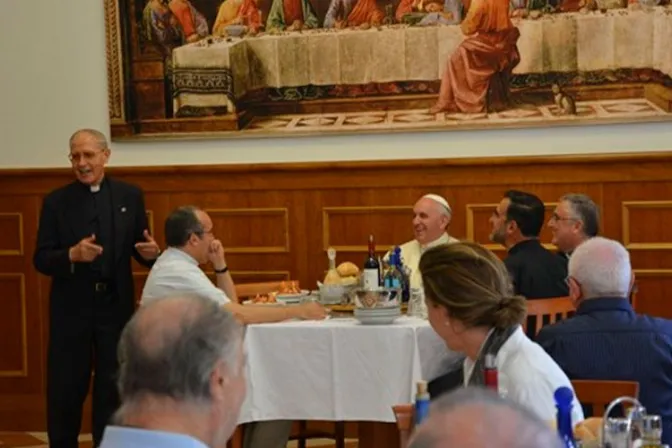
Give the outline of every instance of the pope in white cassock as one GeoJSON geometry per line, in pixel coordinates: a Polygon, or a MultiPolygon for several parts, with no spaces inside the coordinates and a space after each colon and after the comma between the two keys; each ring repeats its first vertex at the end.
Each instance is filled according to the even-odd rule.
{"type": "MultiPolygon", "coordinates": [[[[452,211],[446,199],[436,194],[426,194],[416,202],[413,209],[414,213],[413,224],[415,239],[405,243],[400,246],[403,263],[411,270],[410,283],[410,288],[422,288],[422,280],[418,267],[421,256],[427,249],[441,244],[458,242],[459,240],[449,235],[447,230],[452,218],[452,211]]],[[[385,256],[386,260],[390,253],[385,256]]]]}

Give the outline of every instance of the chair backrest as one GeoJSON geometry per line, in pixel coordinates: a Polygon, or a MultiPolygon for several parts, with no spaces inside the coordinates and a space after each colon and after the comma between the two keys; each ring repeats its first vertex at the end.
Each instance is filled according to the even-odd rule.
{"type": "Polygon", "coordinates": [[[639,397],[639,383],[632,381],[585,380],[572,380],[571,382],[578,400],[581,404],[592,407],[593,416],[598,417],[602,417],[609,404],[614,400],[622,396],[627,396],[638,399],[639,397]]]}
{"type": "MultiPolygon", "coordinates": [[[[534,335],[536,336],[544,325],[544,316],[548,316],[549,320],[548,324],[552,324],[560,320],[568,318],[575,310],[574,306],[569,297],[557,297],[559,298],[537,299],[527,299],[527,317],[536,316],[534,322],[535,328],[534,335]]],[[[527,326],[527,319],[524,326],[527,326]]],[[[525,330],[527,334],[527,328],[525,330]]]]}
{"type": "Polygon", "coordinates": [[[255,295],[268,294],[272,292],[276,292],[291,287],[293,283],[296,288],[299,288],[299,281],[287,280],[285,281],[277,281],[241,284],[235,286],[237,296],[240,302],[244,298],[254,297],[255,295]]]}
{"type": "Polygon", "coordinates": [[[392,407],[395,417],[397,426],[399,431],[400,441],[400,448],[406,448],[408,444],[408,441],[413,430],[415,418],[414,413],[414,406],[411,404],[403,404],[399,405],[396,405],[392,407]]]}

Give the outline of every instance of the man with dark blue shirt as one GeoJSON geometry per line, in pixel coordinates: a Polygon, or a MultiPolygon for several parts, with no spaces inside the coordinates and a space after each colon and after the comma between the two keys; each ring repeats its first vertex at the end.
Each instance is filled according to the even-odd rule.
{"type": "Polygon", "coordinates": [[[571,379],[637,381],[640,386],[639,399],[649,414],[661,415],[663,422],[663,443],[672,443],[672,321],[635,314],[627,298],[634,282],[628,251],[618,242],[600,237],[593,237],[577,247],[569,261],[569,294],[577,309],[574,317],[543,328],[535,339],[550,355],[571,379]]]}

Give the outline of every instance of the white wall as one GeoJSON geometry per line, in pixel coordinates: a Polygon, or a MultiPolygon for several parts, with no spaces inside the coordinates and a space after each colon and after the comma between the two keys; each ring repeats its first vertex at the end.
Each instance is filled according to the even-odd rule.
{"type": "MultiPolygon", "coordinates": [[[[74,130],[81,127],[94,127],[108,133],[103,1],[117,0],[0,0],[5,9],[0,18],[0,168],[67,166],[67,140],[74,130]]],[[[448,132],[417,134],[335,136],[312,138],[151,142],[117,143],[113,145],[112,166],[223,163],[381,159],[426,158],[460,156],[521,155],[672,150],[672,123],[663,123],[512,130],[448,132]]]]}

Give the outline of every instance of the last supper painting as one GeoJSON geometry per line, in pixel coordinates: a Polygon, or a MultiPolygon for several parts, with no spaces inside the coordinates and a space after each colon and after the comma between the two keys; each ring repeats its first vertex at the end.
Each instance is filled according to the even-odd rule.
{"type": "Polygon", "coordinates": [[[105,0],[109,106],[112,139],[203,137],[226,138],[353,133],[478,129],[660,121],[672,120],[672,6],[669,0],[105,0]]]}

